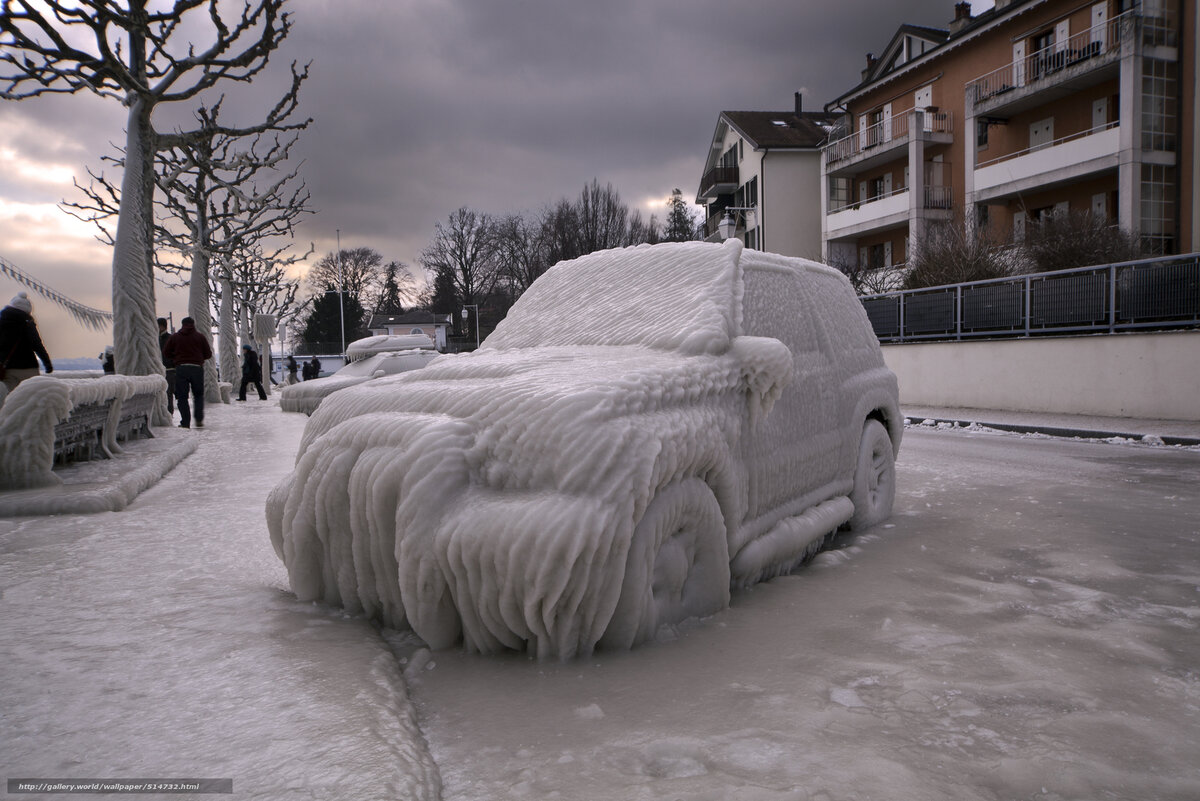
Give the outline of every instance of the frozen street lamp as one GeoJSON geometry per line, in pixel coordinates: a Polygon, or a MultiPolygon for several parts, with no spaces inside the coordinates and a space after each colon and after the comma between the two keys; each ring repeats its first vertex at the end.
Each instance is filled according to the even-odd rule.
{"type": "Polygon", "coordinates": [[[464,321],[469,319],[468,309],[475,309],[475,322],[476,344],[476,349],[478,349],[480,344],[478,304],[472,304],[470,305],[464,305],[461,314],[464,321]]]}
{"type": "Polygon", "coordinates": [[[718,232],[723,240],[732,238],[736,235],[737,227],[737,213],[740,212],[744,215],[757,212],[757,207],[727,207],[721,220],[718,224],[718,232]]]}

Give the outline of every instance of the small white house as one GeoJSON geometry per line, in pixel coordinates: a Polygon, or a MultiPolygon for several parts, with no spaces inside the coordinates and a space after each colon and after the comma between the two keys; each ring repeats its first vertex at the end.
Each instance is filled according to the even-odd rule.
{"type": "Polygon", "coordinates": [[[423,334],[431,338],[439,352],[445,351],[447,342],[447,330],[452,324],[451,315],[441,315],[426,311],[417,310],[397,315],[381,314],[373,314],[367,328],[373,336],[392,335],[423,334]]]}

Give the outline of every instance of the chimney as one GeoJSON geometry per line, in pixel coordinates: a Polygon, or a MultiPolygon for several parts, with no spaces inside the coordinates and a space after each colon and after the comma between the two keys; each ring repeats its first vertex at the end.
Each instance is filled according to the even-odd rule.
{"type": "Polygon", "coordinates": [[[949,34],[953,36],[965,27],[972,21],[971,6],[970,2],[965,1],[957,2],[954,7],[955,15],[949,26],[949,34]]]}
{"type": "Polygon", "coordinates": [[[798,91],[794,93],[794,98],[795,114],[799,117],[802,113],[802,93],[798,91]]]}
{"type": "Polygon", "coordinates": [[[877,63],[877,60],[872,53],[867,53],[866,56],[867,67],[863,70],[862,75],[863,81],[868,78],[870,73],[877,63]]]}

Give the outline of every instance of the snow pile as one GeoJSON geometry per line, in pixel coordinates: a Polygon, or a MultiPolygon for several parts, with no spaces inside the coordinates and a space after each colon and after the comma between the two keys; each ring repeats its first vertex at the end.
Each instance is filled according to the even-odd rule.
{"type": "Polygon", "coordinates": [[[349,344],[346,351],[348,362],[355,362],[377,354],[412,349],[434,349],[435,344],[431,337],[424,334],[408,334],[406,335],[378,335],[357,340],[349,344]]]}
{"type": "Polygon", "coordinates": [[[354,360],[332,375],[283,387],[280,391],[280,409],[289,412],[298,412],[311,415],[327,396],[340,390],[383,376],[421,369],[440,355],[434,351],[413,349],[405,351],[378,353],[354,360]]]}
{"type": "MultiPolygon", "coordinates": [[[[476,353],[443,356],[422,370],[380,378],[328,396],[307,424],[293,474],[273,491],[266,506],[271,537],[297,595],[364,613],[396,628],[411,628],[434,650],[462,641],[467,649],[488,652],[507,648],[566,658],[602,647],[625,648],[654,637],[658,625],[714,613],[728,605],[730,584],[747,584],[810,555],[808,546],[848,519],[854,508],[846,497],[864,419],[851,402],[840,426],[833,418],[834,390],[817,379],[793,382],[792,350],[775,338],[742,335],[743,260],[793,282],[834,272],[797,260],[776,263],[737,244],[686,243],[600,252],[556,266],[537,281],[476,353]],[[811,417],[836,428],[797,451],[790,446],[811,417]],[[758,447],[766,439],[773,458],[748,471],[745,449],[758,447]],[[776,424],[772,408],[787,404],[791,417],[776,424]],[[809,402],[825,404],[826,416],[805,407],[809,402]]],[[[862,366],[887,374],[895,407],[895,379],[885,369],[874,337],[863,336],[871,345],[862,366]]],[[[871,330],[845,279],[837,276],[840,304],[871,330]]],[[[797,331],[797,348],[819,348],[816,337],[797,331]]],[[[798,315],[774,312],[786,324],[798,315]]]]}
{"type": "Polygon", "coordinates": [[[67,419],[74,407],[90,404],[111,403],[101,442],[102,449],[109,455],[120,450],[116,442],[117,425],[122,402],[133,395],[166,391],[166,382],[163,376],[113,376],[84,380],[61,380],[51,375],[34,377],[23,382],[7,396],[0,410],[0,488],[12,489],[55,485],[61,481],[53,472],[55,425],[67,419]]]}

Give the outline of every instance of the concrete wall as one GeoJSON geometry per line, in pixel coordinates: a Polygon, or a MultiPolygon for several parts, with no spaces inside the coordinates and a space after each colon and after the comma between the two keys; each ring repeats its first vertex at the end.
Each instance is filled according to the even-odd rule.
{"type": "Polygon", "coordinates": [[[902,404],[1187,420],[1200,420],[1200,331],[1007,340],[884,345],[883,352],[887,364],[898,376],[902,404]]]}

